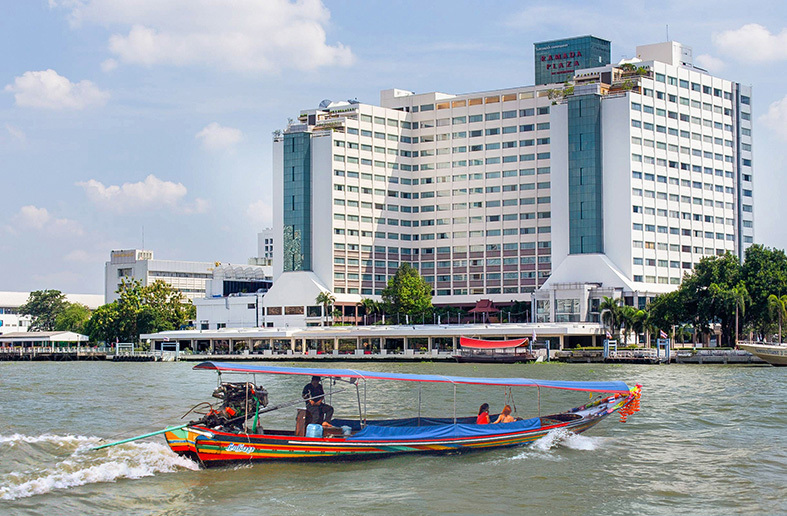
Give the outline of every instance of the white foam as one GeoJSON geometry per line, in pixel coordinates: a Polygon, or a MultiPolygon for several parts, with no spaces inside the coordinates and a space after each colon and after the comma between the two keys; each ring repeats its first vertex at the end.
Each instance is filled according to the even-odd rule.
{"type": "Polygon", "coordinates": [[[10,436],[4,436],[0,435],[0,445],[14,446],[22,442],[30,444],[44,443],[53,444],[60,446],[67,446],[91,444],[97,443],[100,439],[97,437],[91,437],[68,435],[43,434],[39,436],[29,436],[21,434],[14,434],[10,436]]]}
{"type": "MultiPolygon", "coordinates": [[[[74,453],[70,457],[43,471],[15,472],[8,474],[0,485],[0,499],[11,500],[47,493],[57,489],[64,489],[87,484],[103,482],[112,482],[122,478],[138,478],[152,476],[158,473],[168,473],[183,469],[196,470],[199,466],[192,461],[177,455],[162,443],[129,443],[113,448],[108,448],[106,452],[82,453],[74,453]]],[[[61,436],[39,436],[41,440],[50,441],[53,437],[64,438],[61,436]]],[[[94,442],[98,438],[82,438],[94,442]]],[[[87,442],[79,442],[80,449],[87,442]]]]}
{"type": "Polygon", "coordinates": [[[597,449],[602,444],[602,439],[598,437],[591,437],[573,433],[565,429],[556,429],[550,431],[543,437],[534,442],[532,446],[535,450],[542,451],[548,451],[561,445],[571,449],[590,451],[597,449]]]}

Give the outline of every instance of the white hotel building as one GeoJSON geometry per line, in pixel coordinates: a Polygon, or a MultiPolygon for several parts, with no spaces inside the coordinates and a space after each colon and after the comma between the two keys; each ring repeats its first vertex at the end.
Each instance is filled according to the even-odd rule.
{"type": "Polygon", "coordinates": [[[538,322],[592,321],[598,319],[598,299],[609,294],[639,307],[656,294],[672,290],[702,257],[732,252],[740,256],[753,240],[751,93],[748,87],[711,75],[691,64],[691,50],[674,42],[637,47],[636,58],[611,66],[608,41],[588,36],[536,44],[536,85],[457,95],[435,92],[420,94],[395,89],[382,91],[380,105],[324,101],[319,108],[306,110],[274,142],[274,286],[264,298],[266,322],[277,326],[319,323],[314,300],[319,291],[332,291],[340,305],[351,307],[364,297],[377,297],[401,263],[411,263],[434,287],[434,304],[472,306],[481,298],[501,303],[530,300],[538,322]],[[574,86],[563,92],[567,80],[574,86]]]}

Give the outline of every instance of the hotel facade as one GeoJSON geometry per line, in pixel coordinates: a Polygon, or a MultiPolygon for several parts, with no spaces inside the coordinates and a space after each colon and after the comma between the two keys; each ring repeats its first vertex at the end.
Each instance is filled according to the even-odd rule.
{"type": "Polygon", "coordinates": [[[590,36],[535,44],[535,85],[458,95],[435,92],[417,94],[397,88],[381,92],[380,105],[323,101],[318,108],[304,110],[283,132],[274,136],[274,285],[263,300],[267,325],[319,324],[321,316],[314,297],[325,290],[351,310],[363,298],[377,298],[401,263],[411,263],[434,288],[434,305],[472,306],[482,298],[502,304],[530,300],[536,322],[581,322],[598,320],[598,301],[607,294],[642,308],[654,295],[673,290],[702,257],[732,252],[740,257],[753,240],[751,90],[746,86],[713,76],[692,64],[690,49],[674,42],[636,47],[636,57],[611,65],[610,42],[590,36]]]}

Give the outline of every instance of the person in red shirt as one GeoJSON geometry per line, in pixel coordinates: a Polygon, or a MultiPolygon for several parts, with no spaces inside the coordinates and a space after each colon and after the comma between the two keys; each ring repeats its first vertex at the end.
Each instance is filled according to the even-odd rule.
{"type": "Polygon", "coordinates": [[[480,407],[478,416],[477,417],[476,424],[490,424],[489,409],[489,403],[483,403],[480,407]]]}

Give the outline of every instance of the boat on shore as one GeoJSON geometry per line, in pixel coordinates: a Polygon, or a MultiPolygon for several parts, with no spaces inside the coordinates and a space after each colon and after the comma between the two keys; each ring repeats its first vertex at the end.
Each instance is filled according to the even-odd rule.
{"type": "Polygon", "coordinates": [[[389,373],[344,369],[304,368],[215,362],[205,362],[194,366],[195,370],[212,370],[219,374],[219,384],[213,394],[220,402],[199,404],[189,411],[204,415],[199,420],[94,448],[99,449],[163,433],[170,448],[177,454],[190,458],[205,467],[265,461],[327,461],[372,459],[394,455],[421,453],[444,454],[526,445],[558,429],[580,434],[618,411],[622,420],[639,409],[640,385],[631,388],[621,381],[598,382],[537,380],[522,378],[489,378],[389,373]],[[292,429],[270,429],[263,425],[265,413],[304,404],[301,398],[273,406],[269,406],[267,391],[256,383],[256,375],[297,375],[322,378],[329,385],[324,395],[331,396],[354,390],[358,408],[358,418],[333,418],[321,425],[310,423],[308,410],[297,408],[292,429]],[[513,387],[535,387],[538,398],[538,416],[523,419],[514,416],[512,421],[495,424],[476,424],[476,415],[457,414],[456,385],[491,386],[504,387],[513,407],[513,387]],[[411,381],[418,385],[418,417],[388,419],[366,419],[366,381],[411,381]],[[435,383],[452,384],[454,388],[453,415],[421,416],[421,386],[435,383]],[[541,415],[541,389],[557,389],[603,394],[587,403],[559,413],[541,415]],[[223,382],[222,377],[230,374],[246,375],[246,381],[223,382]]]}
{"type": "Polygon", "coordinates": [[[752,342],[746,343],[739,342],[738,347],[746,351],[775,366],[787,366],[787,345],[781,344],[756,343],[752,342]]]}
{"type": "Polygon", "coordinates": [[[462,363],[514,363],[535,361],[537,357],[530,348],[528,338],[513,340],[485,340],[461,337],[459,350],[453,356],[456,361],[462,363]]]}

